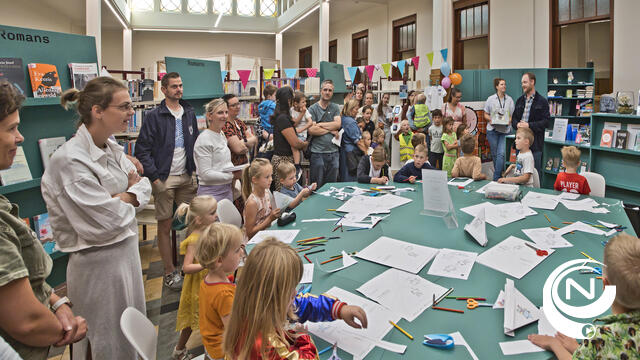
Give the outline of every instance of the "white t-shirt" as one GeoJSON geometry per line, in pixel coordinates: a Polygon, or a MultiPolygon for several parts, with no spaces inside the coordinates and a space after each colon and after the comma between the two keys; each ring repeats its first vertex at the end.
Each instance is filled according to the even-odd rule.
{"type": "MultiPolygon", "coordinates": [[[[484,109],[485,113],[489,114],[492,119],[500,114],[500,113],[509,120],[514,111],[515,106],[512,98],[506,94],[504,95],[504,99],[499,99],[497,94],[493,94],[486,100],[484,109]]],[[[487,122],[486,129],[490,131],[493,130],[503,133],[511,133],[511,125],[493,125],[487,122]]]]}
{"type": "Polygon", "coordinates": [[[533,187],[534,181],[534,177],[535,163],[533,155],[531,151],[525,152],[519,152],[517,156],[515,169],[514,172],[514,176],[521,176],[529,172],[531,175],[528,182],[522,185],[529,187],[533,187]]]}
{"type": "MultiPolygon", "coordinates": [[[[305,113],[305,114],[301,119],[296,129],[306,126],[309,121],[313,121],[311,115],[307,109],[305,113]]],[[[304,141],[307,137],[307,130],[303,130],[305,131],[297,131],[298,138],[299,138],[304,141]]],[[[293,120],[297,119],[300,114],[301,113],[297,112],[293,107],[291,108],[290,109],[290,113],[293,120]]]]}
{"type": "Polygon", "coordinates": [[[170,170],[170,175],[181,175],[186,172],[186,154],[184,144],[184,135],[182,131],[182,118],[184,114],[184,110],[181,105],[179,111],[173,111],[172,109],[168,108],[171,113],[174,117],[176,122],[175,143],[174,152],[170,170]]]}
{"type": "Polygon", "coordinates": [[[382,166],[380,169],[376,170],[375,171],[371,157],[370,158],[370,171],[369,176],[372,178],[376,178],[380,177],[382,166]]]}

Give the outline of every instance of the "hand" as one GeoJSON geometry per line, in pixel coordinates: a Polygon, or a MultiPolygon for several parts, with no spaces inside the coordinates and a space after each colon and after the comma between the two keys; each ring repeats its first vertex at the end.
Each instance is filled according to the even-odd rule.
{"type": "Polygon", "coordinates": [[[269,215],[271,219],[271,221],[278,219],[281,213],[281,209],[277,208],[275,209],[273,209],[269,215]]]}
{"type": "Polygon", "coordinates": [[[132,170],[132,171],[128,173],[128,184],[127,189],[128,189],[139,182],[141,179],[141,178],[138,173],[134,170],[132,170]]]}
{"type": "Polygon", "coordinates": [[[317,187],[317,183],[313,182],[315,183],[313,183],[308,187],[311,191],[315,191],[317,187]]]}
{"type": "Polygon", "coordinates": [[[557,346],[562,346],[559,340],[554,337],[548,336],[547,335],[529,334],[528,336],[528,340],[532,342],[534,344],[546,350],[551,350],[552,346],[556,345],[557,346]]]}
{"type": "Polygon", "coordinates": [[[304,103],[306,104],[301,107],[299,112],[304,113],[306,113],[307,108],[306,103],[304,103]]]}
{"type": "Polygon", "coordinates": [[[416,176],[410,176],[408,179],[408,181],[412,184],[414,184],[416,180],[416,176]]]}
{"type": "Polygon", "coordinates": [[[132,156],[128,155],[126,155],[127,159],[129,159],[133,164],[135,166],[138,173],[138,174],[142,175],[144,171],[143,165],[141,163],[138,159],[132,156]]]}
{"type": "Polygon", "coordinates": [[[85,337],[87,332],[87,327],[86,320],[79,316],[74,316],[72,310],[68,305],[64,304],[58,308],[55,314],[63,329],[64,333],[63,338],[58,342],[53,345],[56,346],[62,346],[77,342],[85,337]]]}
{"type": "Polygon", "coordinates": [[[366,328],[368,326],[366,313],[363,309],[358,306],[348,305],[344,305],[340,311],[339,317],[342,319],[350,326],[357,329],[366,328]],[[355,319],[359,320],[360,324],[356,323],[355,319]]]}
{"type": "Polygon", "coordinates": [[[389,180],[388,177],[384,176],[383,175],[380,179],[383,181],[379,184],[385,185],[387,184],[389,180]]]}
{"type": "Polygon", "coordinates": [[[527,122],[521,121],[517,123],[517,127],[520,128],[529,128],[529,123],[527,122]]]}
{"type": "Polygon", "coordinates": [[[303,198],[304,198],[308,197],[311,193],[312,189],[311,191],[309,188],[306,188],[302,189],[301,193],[303,198]]]}
{"type": "Polygon", "coordinates": [[[579,346],[578,342],[574,339],[559,332],[557,333],[556,333],[555,337],[567,351],[573,354],[577,349],[579,346]]]}
{"type": "Polygon", "coordinates": [[[505,178],[499,178],[498,181],[499,183],[503,183],[507,182],[507,179],[505,178]]]}
{"type": "Polygon", "coordinates": [[[233,171],[232,174],[233,174],[233,178],[234,180],[239,179],[243,178],[242,177],[242,170],[236,170],[238,171],[233,171]]]}

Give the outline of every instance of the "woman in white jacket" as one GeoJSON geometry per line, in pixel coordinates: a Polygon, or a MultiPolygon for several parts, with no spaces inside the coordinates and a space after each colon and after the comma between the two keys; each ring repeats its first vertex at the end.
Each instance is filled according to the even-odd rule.
{"type": "Polygon", "coordinates": [[[214,99],[205,105],[206,118],[209,124],[208,128],[201,132],[196,141],[194,147],[194,157],[199,184],[197,195],[212,195],[218,202],[223,199],[227,199],[233,203],[233,191],[232,184],[234,180],[240,177],[241,171],[231,172],[227,170],[234,166],[231,160],[231,153],[227,145],[227,139],[222,129],[228,117],[228,109],[226,103],[221,99],[214,99]]]}
{"type": "Polygon", "coordinates": [[[134,113],[127,87],[115,79],[104,77],[99,77],[90,81],[82,91],[71,89],[62,94],[61,102],[64,107],[75,104],[80,120],[80,125],[75,136],[68,141],[55,152],[41,182],[42,193],[47,206],[54,237],[60,250],[70,254],[67,269],[68,295],[74,304],[74,312],[84,317],[89,325],[88,339],[73,347],[75,359],[85,359],[89,350],[93,360],[106,359],[137,359],[136,352],[123,335],[119,325],[120,316],[129,305],[145,313],[145,298],[138,244],[138,229],[135,212],[147,204],[151,191],[148,179],[139,177],[134,166],[126,157],[121,146],[109,138],[113,133],[125,131],[129,119],[134,113]]]}

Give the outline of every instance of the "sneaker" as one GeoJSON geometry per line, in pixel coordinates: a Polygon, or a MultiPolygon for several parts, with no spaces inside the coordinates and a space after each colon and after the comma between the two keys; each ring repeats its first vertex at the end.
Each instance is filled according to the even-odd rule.
{"type": "Polygon", "coordinates": [[[188,360],[192,359],[196,356],[188,352],[186,348],[182,350],[177,350],[174,346],[174,349],[172,355],[172,360],[188,360]]]}
{"type": "Polygon", "coordinates": [[[164,285],[172,290],[179,291],[182,287],[183,279],[178,270],[174,270],[174,272],[165,275],[164,280],[164,285]]]}

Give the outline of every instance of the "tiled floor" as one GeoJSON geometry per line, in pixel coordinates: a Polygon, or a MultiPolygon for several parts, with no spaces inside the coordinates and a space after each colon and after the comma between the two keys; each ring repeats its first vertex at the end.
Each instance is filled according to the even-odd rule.
{"type": "MultiPolygon", "coordinates": [[[[140,253],[145,291],[147,316],[156,326],[158,334],[157,360],[171,359],[171,355],[179,334],[175,329],[177,309],[179,304],[180,292],[170,290],[163,287],[163,267],[157,246],[155,226],[147,226],[147,238],[152,240],[143,241],[140,234],[140,253]]],[[[196,329],[192,334],[187,346],[190,352],[196,355],[201,355],[204,351],[199,333],[196,329]]],[[[49,360],[70,360],[68,347],[64,348],[51,348],[49,360]]],[[[138,233],[142,234],[141,228],[138,233]]]]}

